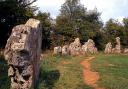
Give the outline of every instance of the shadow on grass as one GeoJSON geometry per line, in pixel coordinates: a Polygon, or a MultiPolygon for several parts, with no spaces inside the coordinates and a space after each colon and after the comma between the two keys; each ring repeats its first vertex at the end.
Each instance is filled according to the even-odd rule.
{"type": "Polygon", "coordinates": [[[8,76],[8,66],[6,62],[3,57],[0,57],[0,89],[10,89],[10,82],[8,76]]]}
{"type": "Polygon", "coordinates": [[[51,89],[55,86],[54,85],[58,80],[60,76],[59,70],[50,70],[48,71],[43,71],[40,73],[39,82],[37,89],[51,89]]]}

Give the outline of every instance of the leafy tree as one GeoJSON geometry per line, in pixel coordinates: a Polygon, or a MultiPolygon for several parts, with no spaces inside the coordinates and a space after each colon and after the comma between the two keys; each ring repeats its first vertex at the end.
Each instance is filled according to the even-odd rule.
{"type": "Polygon", "coordinates": [[[43,12],[39,11],[35,17],[37,19],[41,21],[42,25],[42,33],[43,37],[42,38],[42,44],[43,42],[42,47],[43,50],[49,49],[53,44],[54,40],[54,33],[53,33],[55,28],[53,24],[52,26],[52,18],[50,17],[50,13],[43,12]]]}
{"type": "Polygon", "coordinates": [[[102,26],[102,23],[100,19],[100,13],[96,11],[98,10],[96,9],[95,9],[91,11],[87,11],[87,10],[80,2],[80,0],[66,0],[64,4],[61,7],[59,16],[57,16],[56,23],[57,30],[58,34],[62,35],[63,39],[61,37],[60,40],[62,41],[58,41],[63,44],[64,43],[69,43],[74,40],[75,37],[79,37],[83,43],[84,42],[86,41],[90,38],[94,39],[93,38],[102,26]]]}
{"type": "Polygon", "coordinates": [[[125,44],[124,44],[127,48],[128,46],[128,18],[124,18],[123,21],[124,26],[124,30],[125,38],[124,37],[125,44]]]}
{"type": "Polygon", "coordinates": [[[14,26],[18,24],[23,23],[29,18],[34,16],[33,12],[37,9],[34,5],[33,7],[32,4],[37,0],[0,0],[0,13],[1,11],[0,16],[0,29],[1,27],[0,34],[0,47],[4,47],[6,43],[7,39],[9,36],[11,32],[11,30],[13,27],[14,26]]]}
{"type": "Polygon", "coordinates": [[[116,37],[120,37],[121,39],[121,43],[123,46],[127,46],[128,44],[128,39],[127,41],[128,37],[126,33],[126,30],[125,30],[123,25],[116,20],[112,19],[111,19],[107,22],[106,23],[105,28],[107,37],[108,39],[108,41],[114,42],[116,37]]]}

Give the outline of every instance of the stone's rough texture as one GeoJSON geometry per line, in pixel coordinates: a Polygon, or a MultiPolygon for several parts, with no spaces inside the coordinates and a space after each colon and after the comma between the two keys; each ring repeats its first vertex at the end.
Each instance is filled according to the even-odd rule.
{"type": "Polygon", "coordinates": [[[128,54],[128,48],[125,48],[124,51],[125,54],[128,54]]]}
{"type": "Polygon", "coordinates": [[[115,53],[121,53],[121,49],[120,38],[118,37],[116,37],[116,44],[115,48],[112,49],[112,52],[115,53]]]}
{"type": "Polygon", "coordinates": [[[38,80],[39,70],[39,64],[41,49],[41,45],[42,39],[41,41],[42,36],[41,27],[40,21],[33,19],[29,19],[25,25],[19,25],[13,28],[12,33],[10,37],[7,42],[5,49],[4,54],[9,66],[8,75],[10,77],[11,81],[11,89],[30,89],[30,88],[35,86],[36,81],[38,80]]]}
{"type": "Polygon", "coordinates": [[[83,53],[89,53],[93,54],[98,52],[96,46],[95,48],[95,44],[93,40],[91,39],[90,38],[87,42],[86,41],[84,45],[82,45],[82,49],[83,53]]]}
{"type": "Polygon", "coordinates": [[[108,44],[107,42],[104,53],[108,54],[112,53],[112,45],[110,41],[108,44]]]}
{"type": "Polygon", "coordinates": [[[75,56],[76,55],[80,55],[81,53],[81,44],[79,38],[76,38],[74,42],[72,42],[69,46],[69,51],[71,55],[75,56]]]}
{"type": "Polygon", "coordinates": [[[56,46],[58,47],[54,47],[54,55],[56,55],[61,54],[62,50],[61,46],[56,46]]]}
{"type": "Polygon", "coordinates": [[[69,47],[70,46],[66,45],[62,47],[62,55],[68,55],[69,53],[69,47]]]}
{"type": "Polygon", "coordinates": [[[54,54],[60,54],[62,51],[62,55],[67,55],[68,54],[74,56],[80,55],[84,55],[88,53],[89,53],[93,54],[98,52],[96,46],[95,48],[95,44],[93,40],[91,39],[87,40],[89,41],[87,42],[83,45],[82,44],[82,48],[81,46],[80,39],[78,38],[76,38],[74,42],[72,42],[69,46],[67,45],[63,46],[61,51],[61,47],[59,46],[54,48],[54,54]]]}

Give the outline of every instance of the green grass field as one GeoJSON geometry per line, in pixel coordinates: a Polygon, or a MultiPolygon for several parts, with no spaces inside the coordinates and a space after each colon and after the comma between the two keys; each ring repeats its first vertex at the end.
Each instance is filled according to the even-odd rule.
{"type": "Polygon", "coordinates": [[[47,55],[46,57],[45,55],[43,62],[41,64],[41,74],[38,89],[93,89],[83,83],[83,72],[82,68],[83,69],[81,65],[80,66],[80,62],[86,57],[80,56],[76,57],[66,56],[57,56],[47,55]]]}
{"type": "Polygon", "coordinates": [[[107,89],[128,89],[128,56],[124,55],[105,55],[101,54],[97,56],[96,55],[96,59],[92,61],[93,70],[99,72],[101,78],[100,79],[98,82],[99,85],[105,87],[107,89]]]}
{"type": "MultiPolygon", "coordinates": [[[[80,62],[87,58],[85,57],[87,56],[79,56],[75,57],[69,56],[53,56],[53,55],[49,53],[50,54],[45,54],[43,59],[42,60],[40,68],[41,72],[40,71],[40,76],[38,85],[36,89],[92,89],[92,88],[83,83],[83,68],[80,64],[80,62]]],[[[97,83],[98,85],[103,87],[106,89],[128,89],[128,56],[124,55],[107,55],[99,54],[94,56],[97,58],[91,62],[92,66],[92,70],[95,71],[99,72],[100,76],[100,80],[97,83]]],[[[7,76],[7,70],[8,68],[6,63],[2,57],[0,59],[0,89],[11,89],[9,88],[10,84],[9,79],[7,76]]]]}

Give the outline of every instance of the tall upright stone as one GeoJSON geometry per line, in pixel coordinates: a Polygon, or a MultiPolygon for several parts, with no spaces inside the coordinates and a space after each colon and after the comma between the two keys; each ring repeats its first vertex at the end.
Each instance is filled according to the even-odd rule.
{"type": "Polygon", "coordinates": [[[69,46],[68,45],[64,45],[62,48],[62,55],[69,55],[69,46]]]}
{"type": "Polygon", "coordinates": [[[115,48],[112,49],[113,53],[121,53],[121,46],[120,41],[120,37],[116,37],[116,43],[115,48]]]}
{"type": "Polygon", "coordinates": [[[74,42],[73,42],[69,45],[69,49],[70,55],[77,56],[75,55],[80,55],[81,53],[81,46],[80,39],[78,38],[76,38],[74,42]]]}
{"type": "Polygon", "coordinates": [[[10,76],[11,82],[11,89],[27,89],[34,88],[35,85],[38,79],[39,73],[39,66],[41,50],[42,35],[41,26],[42,28],[40,21],[35,19],[30,19],[25,23],[27,24],[19,25],[13,28],[11,35],[8,40],[5,49],[4,54],[6,59],[9,66],[8,73],[9,78],[10,76]]]}
{"type": "Polygon", "coordinates": [[[107,42],[104,52],[105,54],[109,54],[112,53],[112,45],[110,41],[108,44],[107,42]]]}

